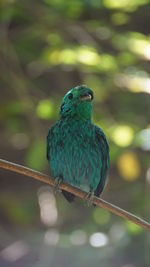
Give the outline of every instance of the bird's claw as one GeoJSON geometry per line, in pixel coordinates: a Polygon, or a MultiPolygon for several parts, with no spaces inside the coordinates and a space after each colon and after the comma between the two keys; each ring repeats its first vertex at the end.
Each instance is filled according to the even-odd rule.
{"type": "Polygon", "coordinates": [[[57,177],[56,179],[55,177],[54,188],[54,194],[61,193],[61,189],[59,187],[61,183],[63,180],[61,177],[57,177]]]}
{"type": "Polygon", "coordinates": [[[87,201],[87,206],[90,207],[92,206],[94,197],[94,191],[92,191],[90,190],[85,197],[86,203],[87,201]]]}

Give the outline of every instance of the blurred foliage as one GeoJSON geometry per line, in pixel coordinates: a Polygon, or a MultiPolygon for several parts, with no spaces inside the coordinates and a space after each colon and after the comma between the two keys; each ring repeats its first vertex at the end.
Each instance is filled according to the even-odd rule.
{"type": "MultiPolygon", "coordinates": [[[[95,97],[94,102],[93,121],[105,130],[110,146],[110,160],[111,164],[108,181],[103,197],[116,204],[136,214],[149,220],[150,208],[150,77],[150,34],[149,30],[150,16],[150,0],[72,0],[68,1],[62,0],[1,0],[0,5],[0,19],[1,23],[0,46],[0,145],[1,157],[49,173],[49,169],[46,159],[46,145],[45,141],[48,129],[57,119],[62,98],[68,89],[81,83],[86,84],[93,89],[95,97]]],[[[8,172],[2,172],[1,177],[0,212],[2,219],[0,224],[1,244],[0,265],[8,267],[7,263],[17,262],[23,267],[24,259],[31,263],[31,267],[36,261],[34,245],[39,256],[38,266],[86,266],[143,267],[150,266],[149,250],[150,244],[150,239],[141,228],[129,222],[124,221],[99,208],[88,208],[79,200],[70,206],[61,196],[55,197],[49,187],[41,188],[40,184],[8,172]],[[10,230],[15,231],[14,235],[10,234],[10,230]],[[19,239],[21,243],[12,243],[19,239]]]]}

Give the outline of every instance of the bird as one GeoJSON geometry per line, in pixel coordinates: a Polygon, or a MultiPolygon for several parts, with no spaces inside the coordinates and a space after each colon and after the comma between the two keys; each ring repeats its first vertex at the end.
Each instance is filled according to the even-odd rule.
{"type": "MultiPolygon", "coordinates": [[[[92,123],[92,110],[94,95],[93,91],[87,85],[78,85],[67,92],[63,98],[59,113],[59,118],[55,125],[54,125],[49,129],[47,137],[47,158],[52,175],[55,181],[55,188],[59,187],[60,182],[64,182],[87,192],[87,199],[92,202],[94,196],[99,197],[103,190],[105,185],[109,167],[109,146],[105,135],[102,129],[92,123]]],[[[73,201],[75,197],[72,193],[62,190],[63,195],[69,202],[73,201]]]]}

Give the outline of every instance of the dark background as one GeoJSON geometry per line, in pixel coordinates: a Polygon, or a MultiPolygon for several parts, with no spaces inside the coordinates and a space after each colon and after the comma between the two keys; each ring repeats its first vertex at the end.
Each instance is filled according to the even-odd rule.
{"type": "MultiPolygon", "coordinates": [[[[43,1],[37,0],[2,0],[0,4],[1,31],[0,36],[0,157],[32,168],[48,174],[49,168],[46,159],[46,137],[48,129],[58,119],[58,112],[62,97],[71,88],[79,84],[86,84],[93,89],[95,95],[93,117],[93,121],[104,129],[110,145],[110,168],[108,183],[101,197],[133,213],[150,221],[150,94],[150,0],[82,0],[47,0],[43,1]]],[[[0,266],[73,267],[95,266],[108,267],[150,267],[150,236],[147,232],[133,224],[109,213],[105,210],[86,206],[84,202],[78,199],[71,205],[60,195],[54,196],[50,187],[29,178],[0,169],[0,266]]]]}

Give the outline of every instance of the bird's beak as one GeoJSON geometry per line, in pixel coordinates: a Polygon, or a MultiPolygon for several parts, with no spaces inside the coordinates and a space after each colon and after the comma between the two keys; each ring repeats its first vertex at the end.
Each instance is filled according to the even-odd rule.
{"type": "Polygon", "coordinates": [[[80,101],[91,101],[92,99],[92,95],[88,93],[85,94],[80,96],[80,101]]]}

